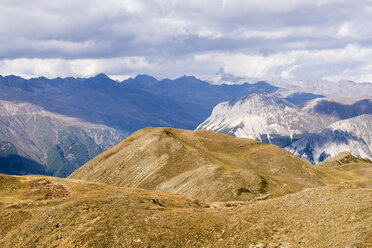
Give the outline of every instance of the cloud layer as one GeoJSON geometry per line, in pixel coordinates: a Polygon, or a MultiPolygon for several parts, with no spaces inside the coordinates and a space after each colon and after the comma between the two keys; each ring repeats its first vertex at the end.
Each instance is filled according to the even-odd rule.
{"type": "Polygon", "coordinates": [[[188,1],[174,0],[127,0],[123,1],[111,0],[102,1],[96,0],[85,1],[81,0],[50,1],[38,0],[31,1],[13,0],[2,0],[0,4],[0,74],[16,74],[26,76],[91,76],[101,72],[121,78],[140,73],[147,73],[160,78],[192,74],[206,78],[224,67],[226,72],[247,77],[280,77],[292,79],[329,80],[348,79],[358,81],[372,81],[372,63],[370,59],[372,54],[372,1],[368,0],[347,1],[343,0],[263,0],[259,1],[221,0],[188,1]]]}

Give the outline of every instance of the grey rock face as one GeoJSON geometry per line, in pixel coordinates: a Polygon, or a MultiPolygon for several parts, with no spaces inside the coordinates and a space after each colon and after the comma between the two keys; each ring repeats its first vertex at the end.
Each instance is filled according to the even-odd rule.
{"type": "Polygon", "coordinates": [[[372,115],[363,115],[352,118],[336,122],[318,133],[307,136],[291,144],[284,148],[309,162],[315,164],[323,161],[330,157],[335,156],[341,152],[347,151],[356,156],[362,158],[367,158],[372,159],[372,115]]]}
{"type": "Polygon", "coordinates": [[[78,119],[65,116],[46,111],[42,108],[28,103],[16,103],[0,100],[0,155],[2,158],[0,173],[15,174],[28,174],[32,173],[43,174],[48,174],[56,176],[67,176],[79,167],[105,150],[115,145],[127,136],[126,133],[113,129],[103,125],[98,125],[85,122],[78,119]]]}

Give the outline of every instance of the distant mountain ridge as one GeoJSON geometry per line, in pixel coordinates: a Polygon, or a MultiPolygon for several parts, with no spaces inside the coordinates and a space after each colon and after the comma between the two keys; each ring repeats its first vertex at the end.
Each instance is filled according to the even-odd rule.
{"type": "Polygon", "coordinates": [[[279,89],[264,82],[252,84],[234,85],[213,85],[193,77],[185,76],[174,80],[166,79],[160,81],[148,75],[142,75],[119,82],[114,81],[104,74],[100,74],[91,78],[62,78],[48,79],[44,77],[34,78],[28,80],[15,76],[0,77],[0,100],[28,102],[42,107],[51,112],[82,119],[92,123],[102,124],[125,131],[132,132],[148,126],[170,126],[182,128],[193,129],[209,115],[212,109],[217,103],[256,92],[274,92],[279,89]],[[100,102],[96,99],[105,99],[100,102]]]}
{"type": "Polygon", "coordinates": [[[296,106],[277,96],[266,93],[257,93],[219,104],[215,107],[210,117],[196,128],[216,131],[239,137],[244,137],[256,139],[266,143],[275,144],[281,146],[286,146],[300,138],[312,133],[316,133],[335,122],[340,120],[354,117],[363,114],[368,114],[372,113],[372,97],[368,96],[355,98],[319,98],[311,100],[301,105],[296,106]]]}
{"type": "Polygon", "coordinates": [[[309,101],[318,98],[322,98],[326,96],[322,95],[318,95],[310,93],[302,92],[296,92],[284,98],[287,101],[297,105],[303,104],[309,101]]]}
{"type": "Polygon", "coordinates": [[[210,78],[210,82],[214,84],[241,84],[245,82],[253,83],[252,82],[264,81],[268,83],[281,89],[280,94],[285,97],[294,93],[299,92],[304,92],[313,94],[318,95],[323,95],[327,97],[354,97],[359,96],[362,94],[372,95],[372,82],[355,82],[348,80],[331,81],[309,80],[297,80],[281,78],[271,78],[267,77],[261,78],[256,78],[236,76],[231,74],[227,73],[221,68],[220,70],[214,77],[210,78]]]}

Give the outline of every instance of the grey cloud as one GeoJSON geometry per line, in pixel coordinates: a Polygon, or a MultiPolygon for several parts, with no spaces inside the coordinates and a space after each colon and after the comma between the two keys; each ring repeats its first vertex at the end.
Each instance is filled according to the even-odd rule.
{"type": "MultiPolygon", "coordinates": [[[[343,50],[350,44],[363,48],[371,48],[372,32],[372,8],[371,1],[364,0],[356,1],[282,0],[274,1],[265,0],[259,1],[207,0],[203,1],[151,0],[136,1],[132,0],[120,1],[114,0],[100,1],[96,0],[88,1],[79,0],[53,1],[33,0],[35,1],[5,0],[0,2],[0,59],[16,60],[24,58],[59,59],[65,60],[98,59],[112,59],[128,57],[141,57],[150,63],[144,67],[128,69],[125,73],[140,73],[144,70],[160,76],[167,76],[167,66],[171,66],[176,75],[194,70],[193,74],[209,74],[223,65],[198,64],[193,58],[205,54],[229,54],[231,61],[235,61],[236,54],[244,54],[246,59],[254,56],[270,58],[285,57],[293,51],[314,51],[343,50]],[[193,63],[198,66],[190,66],[185,63],[193,63]],[[167,61],[173,61],[173,65],[169,65],[167,61]]],[[[322,68],[308,63],[314,63],[312,59],[305,60],[296,59],[298,65],[291,75],[297,78],[307,77],[312,70],[313,76],[320,78],[326,76],[327,65],[338,67],[329,71],[336,73],[347,69],[365,67],[369,62],[350,58],[351,63],[331,62],[320,63],[322,68]]],[[[286,65],[271,68],[271,73],[280,74],[286,65]]],[[[122,68],[105,68],[112,73],[121,73],[122,68]]]]}

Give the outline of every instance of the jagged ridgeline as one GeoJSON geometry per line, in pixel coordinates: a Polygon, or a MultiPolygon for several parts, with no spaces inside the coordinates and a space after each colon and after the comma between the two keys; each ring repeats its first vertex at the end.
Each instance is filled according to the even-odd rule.
{"type": "Polygon", "coordinates": [[[66,176],[92,158],[118,143],[132,132],[148,126],[166,126],[193,129],[209,115],[214,105],[226,100],[255,92],[275,92],[278,88],[264,82],[259,82],[254,84],[232,85],[213,85],[193,77],[183,77],[173,80],[166,79],[159,81],[152,77],[143,74],[119,83],[102,74],[90,78],[64,78],[48,79],[44,77],[29,79],[13,76],[0,77],[0,141],[4,142],[4,149],[8,149],[6,143],[12,150],[4,150],[4,154],[9,154],[1,157],[1,162],[0,172],[11,174],[47,174],[57,176],[66,176]]]}
{"type": "Polygon", "coordinates": [[[257,92],[276,92],[278,88],[265,82],[259,82],[252,84],[247,83],[240,85],[213,85],[192,76],[185,76],[174,80],[166,79],[160,81],[148,75],[142,75],[120,82],[112,80],[103,73],[91,78],[64,78],[48,79],[43,77],[26,80],[20,77],[12,76],[0,77],[0,99],[5,100],[27,102],[42,107],[46,110],[55,113],[78,118],[91,123],[103,124],[123,131],[132,132],[148,126],[169,126],[189,129],[193,129],[208,117],[213,107],[220,102],[257,92]]]}
{"type": "Polygon", "coordinates": [[[135,133],[113,148],[101,154],[71,174],[69,178],[80,179],[110,184],[119,186],[134,187],[181,194],[207,201],[220,201],[264,199],[282,195],[309,187],[322,186],[331,183],[336,183],[345,178],[342,174],[327,168],[315,167],[283,149],[277,146],[269,145],[250,139],[234,137],[219,133],[204,130],[194,131],[166,128],[145,128],[135,133]]]}

